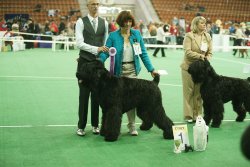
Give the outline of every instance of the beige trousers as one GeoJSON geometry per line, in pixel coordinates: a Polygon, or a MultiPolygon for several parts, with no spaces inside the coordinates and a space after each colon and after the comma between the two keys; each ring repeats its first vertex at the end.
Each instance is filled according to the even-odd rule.
{"type": "Polygon", "coordinates": [[[200,85],[202,84],[194,84],[194,83],[191,76],[187,71],[182,69],[181,74],[182,74],[183,92],[183,109],[184,119],[191,119],[196,120],[196,118],[197,116],[202,114],[202,99],[200,93],[200,85]]]}
{"type": "MultiPolygon", "coordinates": [[[[122,67],[122,75],[120,76],[132,78],[137,78],[136,75],[135,70],[134,63],[130,63],[128,64],[123,64],[122,67]]],[[[133,129],[135,129],[135,119],[136,109],[134,108],[127,112],[128,121],[128,125],[127,125],[130,130],[133,129]]]]}

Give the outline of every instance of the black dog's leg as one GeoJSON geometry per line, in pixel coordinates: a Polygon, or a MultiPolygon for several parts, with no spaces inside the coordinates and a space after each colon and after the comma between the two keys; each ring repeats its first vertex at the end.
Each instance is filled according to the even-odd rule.
{"type": "Polygon", "coordinates": [[[100,133],[101,136],[105,136],[106,127],[105,126],[106,122],[105,124],[106,117],[105,119],[106,116],[106,113],[105,109],[102,109],[102,119],[100,133]]]}
{"type": "Polygon", "coordinates": [[[246,111],[247,113],[248,111],[250,115],[250,96],[246,96],[248,97],[244,98],[244,104],[243,104],[246,111]]]}
{"type": "Polygon", "coordinates": [[[224,103],[222,101],[218,101],[212,104],[211,105],[212,117],[213,121],[212,122],[211,127],[218,128],[220,126],[223,119],[224,107],[224,103]]]}
{"type": "Polygon", "coordinates": [[[241,122],[245,119],[246,115],[246,111],[243,105],[243,103],[241,103],[237,100],[233,99],[232,101],[233,109],[237,114],[238,115],[236,119],[237,122],[241,122]]]}
{"type": "Polygon", "coordinates": [[[108,108],[105,118],[105,132],[104,137],[105,135],[105,141],[111,141],[109,142],[115,141],[117,140],[120,133],[121,124],[122,120],[122,111],[117,108],[110,108],[109,110],[108,108]]]}
{"type": "Polygon", "coordinates": [[[151,112],[155,112],[153,113],[152,114],[152,118],[154,122],[159,128],[163,130],[163,137],[166,139],[171,139],[175,138],[173,136],[172,126],[174,125],[171,119],[167,116],[163,107],[164,106],[157,106],[156,108],[155,106],[155,111],[153,110],[149,111],[151,112]]]}
{"type": "Polygon", "coordinates": [[[209,126],[210,123],[212,119],[212,112],[213,112],[210,107],[210,104],[205,103],[205,100],[203,104],[204,112],[204,118],[202,119],[204,119],[207,126],[209,126]]]}
{"type": "Polygon", "coordinates": [[[142,124],[140,126],[140,130],[144,130],[145,131],[151,129],[153,125],[153,122],[151,116],[149,112],[147,112],[148,108],[146,111],[146,108],[141,107],[137,107],[137,112],[136,112],[138,117],[142,120],[142,124]]]}

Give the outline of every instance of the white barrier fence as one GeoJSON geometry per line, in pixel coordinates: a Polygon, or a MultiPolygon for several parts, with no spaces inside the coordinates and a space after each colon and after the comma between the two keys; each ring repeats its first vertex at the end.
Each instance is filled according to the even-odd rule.
{"type": "MultiPolygon", "coordinates": [[[[13,42],[12,47],[13,47],[13,51],[25,50],[25,42],[42,43],[51,43],[52,45],[52,51],[56,51],[56,45],[59,44],[64,44],[64,51],[69,51],[70,46],[75,46],[75,44],[74,37],[69,37],[60,35],[56,36],[47,35],[39,34],[34,34],[18,32],[13,32],[11,33],[20,34],[31,35],[36,36],[40,36],[51,37],[53,41],[45,40],[27,40],[22,38],[24,37],[20,36],[16,36],[6,37],[3,35],[7,32],[0,31],[0,48],[4,47],[3,46],[5,41],[9,41],[13,42]],[[74,41],[70,41],[71,38],[74,41]]],[[[229,35],[213,34],[213,51],[217,51],[228,52],[232,50],[233,49],[250,49],[250,46],[230,46],[230,37],[233,37],[229,35]]],[[[170,45],[164,44],[166,45],[152,44],[145,44],[145,47],[150,48],[174,48],[172,49],[179,48],[183,48],[183,46],[181,45],[170,45]]],[[[250,40],[248,37],[247,40],[250,40]]],[[[150,37],[153,38],[155,37],[150,37]]]]}

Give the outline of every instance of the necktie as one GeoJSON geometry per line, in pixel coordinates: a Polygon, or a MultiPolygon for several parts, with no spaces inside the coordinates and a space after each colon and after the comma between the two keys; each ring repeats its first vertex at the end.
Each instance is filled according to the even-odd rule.
{"type": "Polygon", "coordinates": [[[96,28],[97,28],[96,24],[96,20],[94,18],[92,21],[93,28],[96,33],[96,28]]]}

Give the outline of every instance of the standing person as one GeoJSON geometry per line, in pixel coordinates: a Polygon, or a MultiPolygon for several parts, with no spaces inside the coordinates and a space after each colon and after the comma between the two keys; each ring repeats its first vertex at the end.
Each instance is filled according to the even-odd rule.
{"type": "Polygon", "coordinates": [[[183,27],[179,24],[177,24],[177,32],[176,41],[177,45],[183,45],[184,35],[185,37],[185,31],[183,27]]]}
{"type": "MultiPolygon", "coordinates": [[[[242,30],[239,24],[236,23],[234,26],[235,26],[235,37],[233,46],[242,46],[243,39],[245,38],[245,35],[242,30]]],[[[234,53],[233,52],[233,56],[235,56],[238,50],[239,49],[233,49],[234,53]]],[[[243,55],[242,58],[244,57],[243,55]]]]}
{"type": "MultiPolygon", "coordinates": [[[[100,4],[100,0],[87,0],[87,7],[89,11],[88,15],[84,17],[77,20],[75,28],[76,44],[80,50],[77,69],[78,71],[82,64],[87,63],[96,59],[97,59],[99,53],[108,51],[107,47],[103,46],[108,35],[108,23],[103,19],[98,16],[98,9],[100,4]]],[[[92,132],[95,134],[99,134],[99,126],[98,128],[99,120],[99,105],[95,93],[90,91],[87,87],[83,86],[78,80],[79,90],[79,106],[78,113],[79,117],[77,134],[80,136],[84,136],[85,132],[84,130],[86,126],[87,121],[88,109],[88,103],[90,94],[91,92],[91,116],[92,132]]]]}
{"type": "Polygon", "coordinates": [[[58,35],[59,31],[58,27],[55,20],[53,18],[50,23],[50,29],[53,34],[54,35],[58,35]]]}
{"type": "Polygon", "coordinates": [[[0,31],[7,31],[8,30],[6,22],[4,18],[5,17],[0,17],[0,31]]]}
{"type": "MultiPolygon", "coordinates": [[[[163,45],[165,41],[166,35],[163,28],[164,24],[163,23],[159,23],[159,27],[157,29],[157,33],[156,37],[157,41],[157,44],[163,45]]],[[[159,50],[161,49],[161,51],[162,57],[166,57],[165,56],[164,48],[157,47],[154,52],[153,55],[154,57],[158,57],[156,56],[159,50]]]]}
{"type": "MultiPolygon", "coordinates": [[[[35,25],[32,19],[29,19],[28,22],[28,27],[26,32],[32,34],[36,33],[35,32],[35,25]]],[[[34,47],[34,43],[32,42],[27,42],[26,45],[26,49],[33,49],[34,47]]],[[[30,40],[34,40],[34,36],[32,35],[24,35],[24,39],[30,40]]]]}
{"type": "MultiPolygon", "coordinates": [[[[116,21],[120,28],[115,31],[110,33],[106,43],[106,47],[115,47],[117,51],[115,57],[114,71],[114,75],[118,76],[122,76],[132,78],[137,78],[138,75],[141,69],[139,58],[141,59],[146,68],[151,74],[153,78],[156,73],[152,65],[145,48],[142,37],[139,31],[131,28],[135,25],[135,19],[129,11],[122,11],[117,17],[116,21]]],[[[135,125],[135,109],[130,110],[132,111],[127,112],[128,120],[128,126],[129,132],[133,137],[138,135],[135,125]]],[[[108,58],[109,54],[101,52],[100,57],[103,62],[108,58]]]]}
{"type": "Polygon", "coordinates": [[[176,39],[178,31],[177,26],[176,24],[172,24],[170,27],[170,31],[169,29],[171,35],[170,36],[170,42],[172,45],[176,45],[176,39]]]}
{"type": "Polygon", "coordinates": [[[191,32],[187,33],[185,36],[183,45],[184,51],[184,59],[181,65],[181,71],[183,87],[183,105],[184,119],[188,122],[190,123],[194,121],[198,115],[202,114],[202,101],[200,93],[200,84],[195,84],[192,80],[191,76],[188,72],[189,65],[193,62],[199,60],[210,59],[212,55],[212,42],[211,37],[206,31],[206,20],[205,18],[201,16],[197,16],[192,20],[191,27],[191,32]]]}

